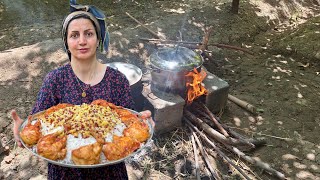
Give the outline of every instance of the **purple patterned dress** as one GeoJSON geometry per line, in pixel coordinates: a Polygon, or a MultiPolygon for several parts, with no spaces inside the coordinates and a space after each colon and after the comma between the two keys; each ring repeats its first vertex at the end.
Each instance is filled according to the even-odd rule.
{"type": "MultiPolygon", "coordinates": [[[[131,96],[129,83],[125,76],[117,70],[107,67],[103,80],[96,85],[92,86],[86,84],[79,80],[78,84],[77,78],[72,69],[70,63],[69,63],[50,72],[45,78],[42,86],[39,92],[36,103],[32,111],[32,114],[49,108],[60,103],[68,103],[76,105],[79,105],[83,103],[90,103],[94,100],[99,99],[104,99],[117,105],[132,109],[133,109],[133,101],[131,96]],[[86,92],[87,96],[83,98],[81,95],[82,91],[80,87],[79,82],[82,87],[86,92]]],[[[110,179],[114,180],[119,179],[128,179],[126,168],[124,163],[117,164],[98,168],[68,168],[48,163],[48,179],[52,180],[61,179],[72,179],[79,180],[92,179],[96,180],[101,179],[110,179]]]]}

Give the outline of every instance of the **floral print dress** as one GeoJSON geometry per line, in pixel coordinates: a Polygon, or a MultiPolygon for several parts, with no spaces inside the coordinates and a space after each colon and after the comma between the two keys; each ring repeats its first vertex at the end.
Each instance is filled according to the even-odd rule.
{"type": "MultiPolygon", "coordinates": [[[[125,76],[120,72],[107,66],[104,77],[101,82],[93,86],[83,83],[74,73],[70,64],[68,63],[48,73],[38,94],[37,100],[33,109],[32,114],[42,111],[60,103],[68,103],[76,105],[79,105],[83,103],[90,103],[94,100],[99,99],[103,99],[116,105],[128,108],[133,109],[133,101],[131,96],[129,83],[125,76]],[[81,96],[84,89],[86,93],[86,97],[81,96]]],[[[126,168],[124,163],[96,168],[74,168],[64,167],[48,163],[48,180],[65,179],[72,179],[79,180],[92,179],[96,180],[101,179],[110,179],[114,180],[119,179],[128,179],[126,168]]]]}

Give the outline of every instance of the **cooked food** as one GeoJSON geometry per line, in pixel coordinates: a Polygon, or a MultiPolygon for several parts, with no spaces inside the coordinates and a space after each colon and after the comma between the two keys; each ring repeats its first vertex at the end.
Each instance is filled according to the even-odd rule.
{"type": "Polygon", "coordinates": [[[106,142],[103,146],[102,150],[104,154],[108,160],[117,160],[123,158],[127,156],[133,152],[140,147],[140,143],[134,139],[133,139],[130,137],[124,137],[114,136],[113,138],[113,142],[106,142]]]}
{"type": "Polygon", "coordinates": [[[52,125],[52,129],[59,127],[64,127],[67,135],[71,134],[77,137],[80,135],[84,138],[90,137],[92,128],[96,131],[104,136],[106,136],[109,132],[113,130],[116,125],[121,123],[120,118],[116,114],[112,112],[111,108],[93,104],[83,104],[79,106],[68,106],[64,108],[56,110],[57,111],[52,112],[44,118],[40,119],[45,123],[52,125]]]}
{"type": "Polygon", "coordinates": [[[139,121],[139,117],[138,119],[137,115],[131,113],[129,110],[125,109],[122,109],[118,108],[120,109],[115,109],[115,111],[119,116],[120,117],[122,122],[126,125],[127,125],[127,126],[136,121],[139,121]]]}
{"type": "Polygon", "coordinates": [[[91,165],[103,163],[124,158],[132,153],[140,147],[150,136],[150,132],[149,127],[146,122],[142,121],[138,115],[129,110],[111,103],[104,100],[98,99],[89,104],[73,105],[65,103],[54,106],[29,118],[28,123],[22,130],[20,134],[22,141],[36,153],[48,159],[60,162],[65,164],[86,165],[91,165]]]}
{"type": "Polygon", "coordinates": [[[42,156],[48,159],[54,160],[63,159],[65,158],[67,150],[66,148],[67,136],[62,132],[57,132],[55,133],[46,135],[39,139],[37,146],[37,153],[42,156]]]}
{"type": "Polygon", "coordinates": [[[46,110],[44,115],[47,116],[53,112],[58,111],[56,110],[62,109],[66,107],[69,107],[74,106],[74,105],[66,103],[61,103],[55,106],[53,106],[46,110]]]}
{"type": "Polygon", "coordinates": [[[96,142],[96,143],[84,146],[81,147],[72,151],[72,159],[75,165],[88,165],[99,164],[100,160],[100,156],[102,149],[102,144],[101,144],[98,142],[96,142]]]}
{"type": "Polygon", "coordinates": [[[149,126],[144,123],[139,121],[135,121],[135,122],[129,125],[130,126],[126,128],[123,133],[124,135],[132,138],[140,142],[142,142],[146,141],[149,137],[150,136],[149,131],[149,126]]]}
{"type": "Polygon", "coordinates": [[[40,121],[36,121],[36,123],[32,125],[31,120],[32,116],[29,116],[28,118],[28,122],[27,124],[20,133],[20,136],[23,142],[28,146],[32,146],[36,144],[37,144],[38,140],[40,139],[42,135],[40,130],[41,126],[41,125],[40,121]]]}
{"type": "Polygon", "coordinates": [[[106,107],[110,107],[112,109],[123,108],[121,106],[117,106],[112,103],[106,101],[101,99],[96,99],[98,100],[94,100],[91,104],[93,105],[97,105],[106,107]]]}

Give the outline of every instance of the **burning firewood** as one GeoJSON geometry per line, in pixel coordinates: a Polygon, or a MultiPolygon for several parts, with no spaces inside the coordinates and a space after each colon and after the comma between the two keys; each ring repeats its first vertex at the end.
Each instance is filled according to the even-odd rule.
{"type": "Polygon", "coordinates": [[[205,162],[208,167],[209,170],[214,179],[218,179],[217,180],[221,179],[220,175],[218,175],[217,171],[212,167],[210,162],[208,158],[208,155],[202,145],[202,144],[199,139],[195,133],[195,131],[194,133],[191,127],[190,129],[195,140],[198,146],[203,158],[204,158],[205,162]]]}
{"type": "Polygon", "coordinates": [[[202,103],[196,103],[194,104],[203,108],[205,110],[206,114],[208,114],[210,118],[217,127],[221,132],[224,136],[229,137],[229,134],[227,132],[217,120],[206,106],[202,103]]]}
{"type": "Polygon", "coordinates": [[[205,88],[202,84],[202,82],[205,78],[206,76],[206,72],[202,70],[203,71],[198,72],[198,71],[195,67],[194,70],[185,75],[187,79],[186,88],[187,86],[187,103],[190,104],[196,98],[207,94],[207,90],[205,88]]]}
{"type": "Polygon", "coordinates": [[[211,147],[215,149],[219,155],[223,158],[229,163],[236,169],[238,170],[238,172],[242,174],[246,179],[250,179],[238,166],[234,164],[230,158],[223,153],[220,149],[221,148],[219,148],[208,138],[207,137],[205,134],[198,130],[199,129],[190,122],[191,121],[186,120],[187,124],[193,129],[197,131],[200,135],[207,143],[211,145],[211,147]]]}
{"type": "Polygon", "coordinates": [[[246,149],[250,149],[254,148],[254,145],[252,144],[248,144],[245,142],[239,140],[232,137],[226,137],[222,134],[216,130],[212,128],[202,120],[199,118],[198,118],[188,110],[185,110],[184,113],[185,113],[185,117],[193,123],[202,128],[205,133],[216,140],[225,145],[229,145],[236,146],[246,149]]]}
{"type": "Polygon", "coordinates": [[[190,138],[192,142],[195,159],[195,163],[196,173],[197,180],[200,180],[199,164],[198,156],[198,152],[196,146],[194,137],[191,133],[190,136],[190,138]]]}
{"type": "MultiPolygon", "coordinates": [[[[222,158],[235,169],[246,179],[251,179],[248,174],[248,173],[254,176],[253,172],[246,172],[242,170],[240,166],[236,165],[232,159],[232,157],[228,157],[221,149],[227,150],[231,153],[236,157],[240,157],[241,159],[262,169],[274,176],[280,179],[285,179],[285,175],[278,171],[274,169],[268,164],[264,162],[255,159],[245,154],[242,150],[250,150],[254,149],[258,145],[265,143],[260,141],[259,141],[248,138],[235,132],[227,126],[219,122],[219,118],[214,116],[211,112],[207,110],[207,107],[203,104],[198,99],[190,105],[184,108],[184,121],[189,128],[191,129],[191,133],[196,140],[197,133],[204,142],[216,151],[218,155],[222,158]],[[226,136],[221,132],[224,131],[229,136],[226,136]],[[214,121],[211,119],[214,118],[214,121]]],[[[203,150],[202,156],[208,156],[205,150],[203,150]]],[[[201,149],[199,146],[200,151],[205,148],[204,145],[201,149]]],[[[201,143],[200,141],[196,143],[199,145],[201,143]]],[[[205,159],[208,157],[202,157],[205,159]]]]}

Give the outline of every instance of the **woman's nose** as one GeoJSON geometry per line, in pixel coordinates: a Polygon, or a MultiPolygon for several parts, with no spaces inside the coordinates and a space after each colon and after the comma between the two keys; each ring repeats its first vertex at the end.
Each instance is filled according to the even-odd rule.
{"type": "Polygon", "coordinates": [[[84,35],[80,35],[79,42],[80,45],[86,44],[87,40],[85,36],[84,35]]]}

